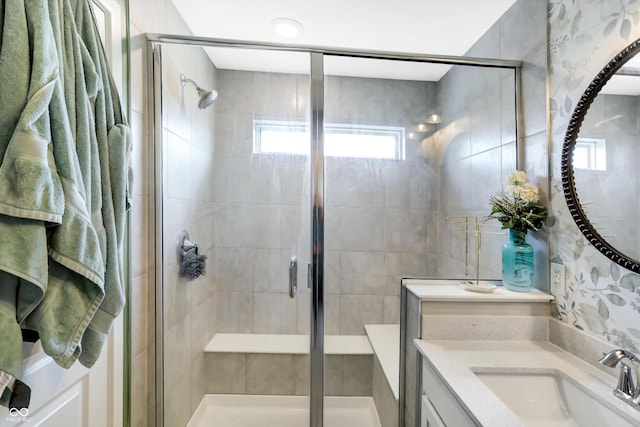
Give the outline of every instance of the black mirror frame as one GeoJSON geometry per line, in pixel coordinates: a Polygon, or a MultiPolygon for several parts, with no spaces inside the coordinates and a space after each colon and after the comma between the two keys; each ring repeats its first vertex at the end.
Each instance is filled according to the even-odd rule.
{"type": "Polygon", "coordinates": [[[574,173],[572,165],[573,153],[581,126],[587,111],[602,88],[620,68],[640,50],[640,39],[637,39],[621,51],[597,74],[583,94],[574,110],[565,135],[561,158],[561,171],[564,194],[570,212],[576,224],[586,239],[600,252],[606,257],[617,264],[636,273],[640,273],[640,262],[629,257],[621,252],[604,239],[594,228],[581,206],[575,185],[574,173]]]}

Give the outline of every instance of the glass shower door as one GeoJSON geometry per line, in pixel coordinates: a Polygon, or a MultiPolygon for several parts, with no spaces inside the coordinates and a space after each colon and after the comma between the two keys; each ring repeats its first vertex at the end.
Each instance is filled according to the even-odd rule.
{"type": "Polygon", "coordinates": [[[427,234],[435,229],[438,204],[438,166],[436,157],[427,157],[427,150],[437,135],[438,123],[426,123],[429,116],[437,113],[436,84],[432,76],[448,66],[381,59],[371,59],[325,55],[324,143],[326,168],[325,282],[326,342],[338,337],[352,347],[340,355],[328,350],[325,355],[325,403],[339,395],[359,403],[361,408],[372,407],[379,420],[373,419],[365,409],[361,413],[358,426],[397,425],[397,403],[399,386],[397,371],[399,334],[400,281],[402,277],[424,277],[435,272],[435,239],[427,234]],[[377,357],[370,348],[357,348],[360,341],[369,342],[392,357],[377,357]]]}
{"type": "MultiPolygon", "coordinates": [[[[400,362],[400,294],[402,278],[474,278],[477,271],[484,278],[500,277],[500,260],[493,255],[501,248],[500,236],[487,233],[483,236],[480,262],[475,258],[480,243],[457,222],[469,223],[489,212],[487,201],[493,189],[498,188],[506,171],[514,170],[516,156],[515,75],[513,70],[399,60],[327,55],[324,59],[324,101],[323,115],[325,170],[324,308],[327,349],[325,356],[325,402],[336,395],[373,401],[382,425],[397,425],[401,384],[398,373],[400,362]],[[338,335],[343,343],[356,343],[365,336],[382,355],[343,349],[342,356],[329,350],[329,343],[338,335]]],[[[416,390],[415,348],[406,379],[406,390],[416,390]]],[[[370,425],[363,413],[358,426],[370,425]]],[[[405,413],[412,414],[415,406],[411,401],[405,413]]],[[[412,425],[413,416],[407,416],[405,425],[412,425]]]]}
{"type": "Polygon", "coordinates": [[[161,53],[162,103],[162,305],[163,309],[162,398],[164,426],[229,425],[226,417],[233,408],[236,418],[248,417],[245,425],[264,425],[292,416],[292,425],[309,424],[309,367],[310,291],[307,286],[308,266],[311,261],[310,106],[309,54],[266,51],[240,48],[163,45],[161,53]],[[206,274],[193,279],[185,276],[176,253],[176,239],[183,229],[189,231],[189,239],[206,258],[206,274]],[[202,108],[202,95],[214,89],[218,95],[213,104],[202,108]],[[239,66],[236,58],[252,58],[251,66],[239,66]],[[216,413],[215,419],[202,420],[205,413],[216,413]],[[268,408],[257,416],[255,407],[268,408]]]}

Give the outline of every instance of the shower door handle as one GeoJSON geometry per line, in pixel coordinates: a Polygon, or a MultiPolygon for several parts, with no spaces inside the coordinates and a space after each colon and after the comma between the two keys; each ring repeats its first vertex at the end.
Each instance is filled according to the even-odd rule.
{"type": "Polygon", "coordinates": [[[290,298],[295,298],[297,291],[297,259],[294,255],[290,260],[289,267],[289,294],[290,298]]]}

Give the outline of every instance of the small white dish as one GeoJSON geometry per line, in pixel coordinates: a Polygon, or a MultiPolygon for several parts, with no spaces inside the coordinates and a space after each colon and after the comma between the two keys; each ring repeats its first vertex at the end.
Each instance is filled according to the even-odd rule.
{"type": "Polygon", "coordinates": [[[480,282],[472,281],[461,281],[460,286],[464,289],[468,291],[484,293],[489,293],[494,292],[497,286],[491,283],[487,282],[479,281],[480,282]]]}

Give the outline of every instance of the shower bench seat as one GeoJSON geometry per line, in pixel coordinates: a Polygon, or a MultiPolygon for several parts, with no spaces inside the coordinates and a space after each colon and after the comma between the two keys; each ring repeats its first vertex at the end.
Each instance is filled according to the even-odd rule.
{"type": "MultiPolygon", "coordinates": [[[[204,349],[208,372],[213,373],[206,387],[208,393],[255,394],[304,394],[308,386],[308,369],[309,335],[217,333],[204,349]]],[[[365,325],[366,335],[325,335],[325,372],[329,377],[325,391],[330,395],[365,395],[372,396],[383,427],[396,426],[399,383],[399,325],[365,325]]]]}
{"type": "MultiPolygon", "coordinates": [[[[309,336],[305,335],[277,334],[251,334],[217,333],[205,348],[205,352],[218,353],[294,354],[299,355],[309,353],[309,336]]],[[[325,339],[325,354],[332,355],[373,355],[373,350],[366,335],[327,335],[325,339]]]]}

